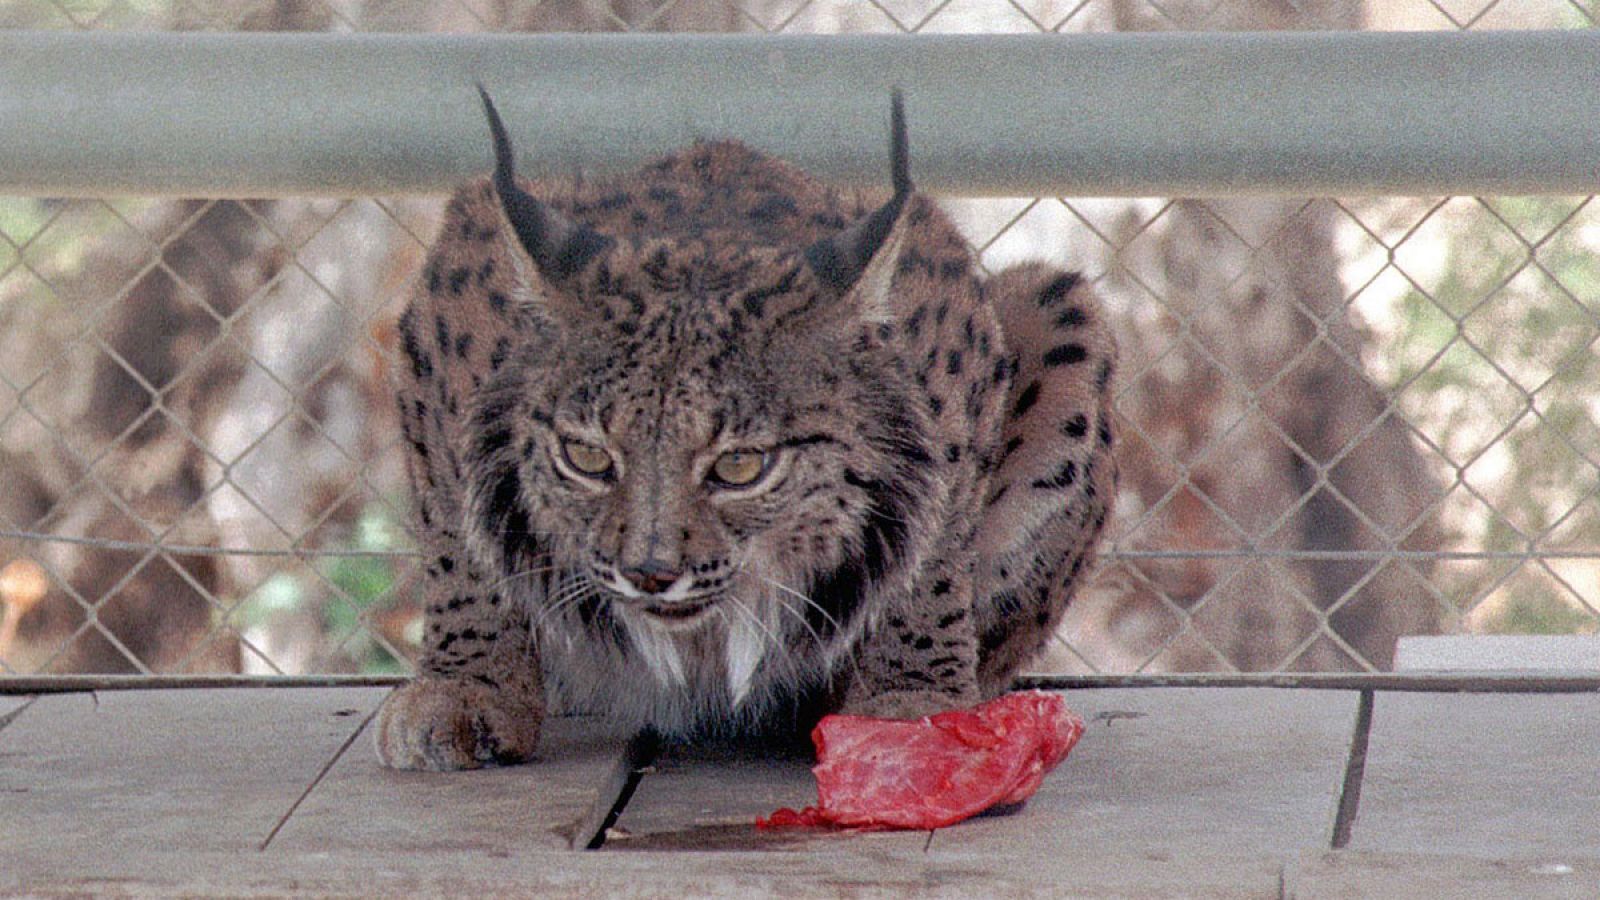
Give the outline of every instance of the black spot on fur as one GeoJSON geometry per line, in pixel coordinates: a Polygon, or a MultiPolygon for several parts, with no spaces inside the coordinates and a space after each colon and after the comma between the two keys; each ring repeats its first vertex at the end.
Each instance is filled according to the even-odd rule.
{"type": "Polygon", "coordinates": [[[764,315],[766,301],[770,298],[783,295],[791,292],[800,269],[791,269],[777,282],[771,285],[753,290],[744,295],[741,302],[744,308],[751,316],[759,318],[764,315]]]}
{"type": "Polygon", "coordinates": [[[1033,487],[1043,489],[1059,489],[1071,486],[1077,480],[1078,466],[1074,460],[1067,460],[1054,475],[1046,479],[1038,479],[1032,482],[1033,487]]]}
{"type": "Polygon", "coordinates": [[[543,553],[532,533],[529,520],[521,502],[521,484],[515,466],[507,465],[499,468],[490,478],[490,487],[485,514],[490,532],[498,538],[504,564],[512,571],[532,569],[531,561],[543,553]]]}
{"type": "Polygon", "coordinates": [[[509,420],[501,418],[488,430],[484,432],[479,436],[476,446],[477,452],[480,458],[487,458],[504,450],[511,443],[512,435],[509,425],[509,420]]]}
{"type": "Polygon", "coordinates": [[[441,352],[449,352],[451,345],[451,333],[448,322],[442,314],[436,317],[435,327],[436,329],[436,345],[441,352]]]}
{"type": "Polygon", "coordinates": [[[755,221],[770,224],[795,215],[797,211],[796,204],[792,198],[778,193],[769,193],[760,201],[748,211],[748,216],[755,221]]]}
{"type": "Polygon", "coordinates": [[[1069,438],[1076,440],[1082,440],[1087,434],[1089,424],[1086,414],[1079,413],[1062,425],[1062,433],[1069,438]]]}
{"type": "Polygon", "coordinates": [[[926,304],[920,304],[907,319],[905,323],[905,329],[907,334],[912,337],[917,337],[920,333],[924,319],[926,318],[927,310],[926,304]]]}
{"type": "Polygon", "coordinates": [[[997,385],[1008,382],[1017,372],[1018,366],[1014,359],[1002,357],[995,361],[991,380],[997,385]]]}
{"type": "Polygon", "coordinates": [[[845,482],[863,490],[870,502],[866,526],[862,534],[863,562],[868,580],[878,582],[902,556],[909,537],[909,515],[918,505],[906,487],[875,480],[864,479],[847,469],[844,474],[845,482]]]}
{"type": "Polygon", "coordinates": [[[827,641],[839,631],[847,628],[857,612],[866,572],[864,559],[849,559],[836,570],[815,580],[808,593],[810,601],[804,609],[804,621],[818,636],[820,640],[827,641]]]}
{"type": "Polygon", "coordinates": [[[464,267],[458,267],[451,270],[448,276],[448,284],[451,295],[460,295],[462,291],[466,286],[470,276],[470,272],[464,267]]]}
{"type": "Polygon", "coordinates": [[[1025,414],[1034,406],[1038,399],[1041,391],[1041,382],[1035,380],[1028,385],[1018,397],[1012,412],[1012,418],[1019,418],[1025,414]]]}
{"type": "Polygon", "coordinates": [[[1067,295],[1081,280],[1081,276],[1076,272],[1062,274],[1050,282],[1039,294],[1038,303],[1041,307],[1051,307],[1061,302],[1067,295]]]}
{"type": "Polygon", "coordinates": [[[1057,316],[1055,320],[1056,326],[1062,328],[1072,328],[1084,326],[1088,321],[1087,313],[1081,307],[1069,307],[1057,316]]]}
{"type": "Polygon", "coordinates": [[[1044,365],[1052,367],[1076,364],[1087,358],[1087,351],[1083,344],[1076,343],[1066,343],[1057,346],[1046,352],[1043,357],[1044,365]]]}
{"type": "Polygon", "coordinates": [[[402,350],[410,361],[413,374],[419,380],[430,378],[433,373],[433,364],[431,356],[422,348],[416,334],[416,323],[413,309],[408,309],[399,321],[399,329],[402,341],[402,350]]]}
{"type": "Polygon", "coordinates": [[[845,482],[862,490],[868,502],[866,521],[859,537],[860,552],[834,571],[816,579],[808,592],[811,600],[804,612],[807,624],[825,640],[849,624],[858,611],[861,597],[903,558],[909,539],[909,521],[917,509],[920,484],[887,482],[864,477],[847,469],[843,476],[845,482]]]}
{"type": "Polygon", "coordinates": [[[913,247],[909,247],[902,252],[897,268],[897,273],[903,275],[919,273],[931,278],[935,275],[937,271],[934,262],[913,247]]]}

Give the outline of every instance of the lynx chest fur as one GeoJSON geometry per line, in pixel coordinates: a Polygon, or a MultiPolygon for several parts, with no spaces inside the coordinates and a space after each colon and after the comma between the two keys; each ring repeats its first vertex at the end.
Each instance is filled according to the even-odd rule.
{"type": "Polygon", "coordinates": [[[499,160],[495,177],[465,186],[452,201],[400,330],[404,356],[398,396],[426,562],[426,633],[418,677],[387,700],[376,731],[380,757],[395,767],[448,769],[525,760],[533,752],[548,702],[679,735],[792,728],[831,708],[884,716],[918,716],[993,696],[1051,634],[1089,559],[1114,488],[1107,400],[1115,350],[1103,317],[1077,276],[1030,264],[980,280],[970,248],[934,204],[910,190],[903,116],[895,101],[892,197],[867,198],[825,186],[786,164],[732,142],[700,143],[619,180],[577,185],[518,182],[499,115],[484,97],[499,160]]]}

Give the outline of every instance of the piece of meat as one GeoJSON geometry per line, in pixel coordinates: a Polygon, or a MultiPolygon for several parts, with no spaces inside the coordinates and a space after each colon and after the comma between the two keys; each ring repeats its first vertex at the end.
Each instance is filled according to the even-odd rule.
{"type": "Polygon", "coordinates": [[[783,808],[756,822],[759,828],[822,826],[925,830],[952,825],[992,807],[1020,803],[1034,794],[1046,774],[1064,759],[1083,732],[1084,724],[1059,695],[1038,691],[1010,693],[968,710],[954,710],[910,722],[834,714],[823,718],[811,734],[819,759],[813,768],[818,784],[819,805],[799,811],[783,808]]]}

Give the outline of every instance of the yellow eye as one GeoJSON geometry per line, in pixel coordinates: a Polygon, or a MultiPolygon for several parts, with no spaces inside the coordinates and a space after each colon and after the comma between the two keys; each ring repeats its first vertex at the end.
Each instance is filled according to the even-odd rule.
{"type": "Polygon", "coordinates": [[[747,450],[724,452],[714,463],[711,470],[712,481],[723,486],[741,487],[750,485],[758,481],[768,470],[769,454],[761,451],[747,450]]]}
{"type": "Polygon", "coordinates": [[[566,462],[579,473],[592,478],[602,478],[608,475],[613,467],[613,461],[609,453],[601,448],[571,440],[562,440],[562,452],[566,462]]]}

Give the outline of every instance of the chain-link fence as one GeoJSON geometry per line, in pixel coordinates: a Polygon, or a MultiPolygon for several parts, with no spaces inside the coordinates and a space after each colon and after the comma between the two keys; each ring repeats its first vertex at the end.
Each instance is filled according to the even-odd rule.
{"type": "MultiPolygon", "coordinates": [[[[1140,200],[1037,198],[947,202],[989,271],[1031,257],[1079,268],[1095,281],[1119,323],[1124,359],[1117,391],[1123,482],[1098,575],[1073,604],[1058,645],[1039,665],[1055,672],[1362,670],[1387,668],[1397,636],[1443,632],[1596,632],[1600,619],[1600,211],[1590,197],[1140,200]]],[[[419,587],[388,378],[396,319],[439,213],[438,200],[0,200],[0,672],[395,672],[407,669],[421,634],[419,587]]],[[[1337,28],[1412,29],[1594,28],[1600,11],[1576,0],[1312,0],[934,0],[696,2],[460,0],[456,3],[41,0],[0,5],[1,28],[418,31],[992,32],[1337,28]]]]}

